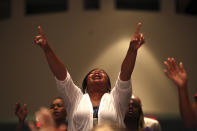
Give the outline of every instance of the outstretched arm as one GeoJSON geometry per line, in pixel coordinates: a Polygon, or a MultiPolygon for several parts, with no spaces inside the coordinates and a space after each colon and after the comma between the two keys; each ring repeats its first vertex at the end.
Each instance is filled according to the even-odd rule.
{"type": "Polygon", "coordinates": [[[141,25],[141,23],[138,23],[136,31],[130,43],[130,45],[125,58],[124,58],[121,68],[120,79],[124,81],[125,81],[129,80],[133,71],[135,64],[137,53],[138,49],[140,48],[143,43],[144,45],[144,38],[143,34],[139,33],[141,25]]]}
{"type": "Polygon", "coordinates": [[[180,112],[186,126],[186,127],[191,128],[195,127],[197,122],[196,123],[197,118],[195,118],[195,115],[192,109],[191,103],[190,103],[188,94],[187,83],[188,79],[187,74],[183,66],[183,63],[181,62],[179,63],[179,67],[176,63],[174,58],[168,58],[167,61],[164,61],[166,68],[164,71],[164,72],[168,78],[172,80],[177,86],[178,87],[179,99],[180,112]]]}
{"type": "Polygon", "coordinates": [[[45,36],[41,27],[39,26],[38,25],[39,35],[35,37],[34,42],[35,44],[40,46],[43,50],[45,55],[50,68],[52,72],[56,77],[59,80],[63,80],[65,79],[67,75],[67,71],[63,63],[56,55],[53,50],[48,43],[48,42],[45,36]]]}
{"type": "Polygon", "coordinates": [[[27,114],[27,104],[23,104],[25,105],[22,107],[21,107],[20,103],[16,103],[15,110],[15,114],[18,118],[18,123],[16,129],[16,131],[22,131],[22,126],[23,128],[24,124],[27,114]]]}

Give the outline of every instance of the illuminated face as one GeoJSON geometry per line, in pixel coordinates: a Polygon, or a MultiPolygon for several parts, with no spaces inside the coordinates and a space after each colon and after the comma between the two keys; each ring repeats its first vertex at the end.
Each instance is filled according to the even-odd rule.
{"type": "Polygon", "coordinates": [[[59,98],[55,99],[54,99],[51,104],[50,107],[50,112],[51,112],[54,119],[54,120],[65,119],[66,115],[66,111],[64,105],[63,100],[59,98]]]}
{"type": "Polygon", "coordinates": [[[109,84],[108,80],[109,81],[108,77],[104,70],[99,69],[95,69],[97,70],[94,70],[88,75],[87,80],[87,90],[92,90],[97,91],[95,90],[102,91],[100,90],[104,91],[107,91],[108,88],[110,88],[108,82],[109,84]]]}

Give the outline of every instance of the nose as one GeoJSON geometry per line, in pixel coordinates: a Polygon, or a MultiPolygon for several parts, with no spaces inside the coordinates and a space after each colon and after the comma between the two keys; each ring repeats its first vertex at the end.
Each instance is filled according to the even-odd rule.
{"type": "Polygon", "coordinates": [[[96,72],[95,75],[98,76],[99,74],[99,72],[96,72]]]}
{"type": "Polygon", "coordinates": [[[93,75],[94,73],[94,76],[99,76],[100,75],[100,71],[94,71],[93,75]]]}
{"type": "Polygon", "coordinates": [[[56,104],[54,107],[55,110],[59,108],[58,107],[56,104]]]}
{"type": "Polygon", "coordinates": [[[129,104],[129,112],[132,112],[133,111],[133,107],[132,104],[129,104]]]}

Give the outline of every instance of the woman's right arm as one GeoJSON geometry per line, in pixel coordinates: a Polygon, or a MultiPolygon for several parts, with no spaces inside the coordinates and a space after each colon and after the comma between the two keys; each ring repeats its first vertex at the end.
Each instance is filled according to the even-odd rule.
{"type": "Polygon", "coordinates": [[[45,36],[41,27],[39,26],[38,25],[39,34],[40,35],[38,35],[34,38],[34,42],[35,44],[40,46],[43,50],[45,55],[50,68],[52,72],[58,80],[65,80],[65,79],[67,76],[67,71],[63,63],[56,55],[53,50],[48,43],[48,42],[45,36]]]}
{"type": "Polygon", "coordinates": [[[65,104],[68,112],[71,112],[73,109],[77,100],[82,97],[82,93],[80,89],[75,85],[65,67],[63,63],[56,55],[53,50],[48,43],[48,42],[45,36],[41,27],[39,26],[38,25],[39,34],[40,35],[36,36],[34,40],[35,44],[40,46],[44,52],[45,55],[49,66],[56,79],[57,88],[61,95],[64,99],[65,104]]]}

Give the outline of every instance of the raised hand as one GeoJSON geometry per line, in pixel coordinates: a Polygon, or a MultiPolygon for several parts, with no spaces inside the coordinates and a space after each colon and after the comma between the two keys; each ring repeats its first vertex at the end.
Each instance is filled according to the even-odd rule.
{"type": "Polygon", "coordinates": [[[20,121],[24,121],[27,115],[27,104],[23,104],[25,105],[22,107],[21,107],[20,103],[16,103],[15,109],[15,113],[19,120],[20,121]]]}
{"type": "Polygon", "coordinates": [[[138,33],[140,32],[140,29],[142,25],[141,23],[138,23],[136,31],[130,43],[130,45],[134,50],[138,50],[138,48],[140,48],[143,43],[144,45],[145,40],[144,42],[144,37],[142,33],[138,33]]]}
{"type": "Polygon", "coordinates": [[[136,31],[131,41],[130,40],[130,45],[124,60],[123,61],[121,68],[120,79],[124,81],[126,81],[130,79],[134,68],[137,54],[137,50],[141,47],[142,44],[144,44],[144,38],[143,34],[138,33],[140,32],[141,23],[138,23],[136,31]]]}
{"type": "Polygon", "coordinates": [[[39,35],[38,35],[34,38],[34,42],[35,44],[41,46],[39,47],[44,48],[48,43],[43,31],[41,27],[42,26],[38,26],[39,35]]]}
{"type": "Polygon", "coordinates": [[[179,67],[176,63],[174,58],[168,58],[166,62],[165,60],[164,63],[166,67],[166,69],[164,69],[164,72],[168,78],[172,80],[179,88],[183,88],[187,86],[187,74],[183,66],[183,63],[181,62],[179,63],[179,67]]]}

